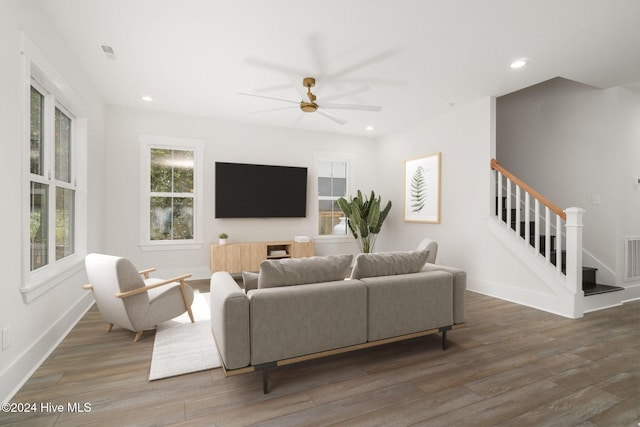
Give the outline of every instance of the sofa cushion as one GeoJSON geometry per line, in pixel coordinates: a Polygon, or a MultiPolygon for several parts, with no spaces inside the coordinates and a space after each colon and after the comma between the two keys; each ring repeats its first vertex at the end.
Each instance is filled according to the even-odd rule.
{"type": "Polygon", "coordinates": [[[306,258],[299,258],[276,260],[266,260],[261,262],[258,284],[258,289],[286,286],[336,281],[346,279],[353,257],[349,254],[347,255],[317,256],[306,258]]]}
{"type": "Polygon", "coordinates": [[[299,356],[365,343],[367,338],[367,290],[362,282],[357,280],[342,280],[337,281],[298,286],[284,286],[267,289],[260,289],[249,292],[248,297],[250,301],[251,354],[251,364],[256,365],[299,356]]]}
{"type": "Polygon", "coordinates": [[[351,275],[351,279],[357,279],[369,277],[388,276],[392,275],[407,274],[419,272],[426,262],[430,252],[429,250],[417,250],[415,251],[403,251],[372,253],[361,253],[356,257],[354,266],[351,275]]]}
{"type": "Polygon", "coordinates": [[[245,293],[247,293],[251,290],[259,288],[258,287],[259,274],[254,272],[243,272],[242,274],[243,282],[245,293]]]}

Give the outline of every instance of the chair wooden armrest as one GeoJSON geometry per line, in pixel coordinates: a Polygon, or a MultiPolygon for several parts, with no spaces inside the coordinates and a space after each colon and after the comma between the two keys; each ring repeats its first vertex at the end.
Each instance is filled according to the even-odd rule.
{"type": "Polygon", "coordinates": [[[119,298],[124,298],[146,292],[151,289],[152,289],[175,282],[179,282],[184,285],[184,280],[192,276],[192,274],[185,274],[180,276],[162,281],[154,284],[138,288],[130,291],[117,293],[114,295],[119,298]]]}
{"type": "Polygon", "coordinates": [[[139,271],[139,274],[143,275],[145,279],[149,279],[149,273],[156,271],[156,268],[150,268],[143,270],[139,271]]]}

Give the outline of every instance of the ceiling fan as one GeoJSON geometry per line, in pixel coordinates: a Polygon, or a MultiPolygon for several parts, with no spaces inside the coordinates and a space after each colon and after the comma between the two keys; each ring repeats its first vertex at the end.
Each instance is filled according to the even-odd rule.
{"type": "Polygon", "coordinates": [[[302,80],[305,90],[297,84],[296,80],[292,79],[292,82],[302,99],[301,101],[295,101],[286,99],[247,93],[238,93],[241,95],[251,96],[275,100],[295,104],[297,105],[268,110],[260,111],[263,112],[294,108],[298,107],[302,112],[309,113],[317,113],[341,125],[347,122],[326,109],[360,110],[361,111],[381,111],[381,106],[348,104],[337,104],[329,102],[371,89],[367,84],[336,94],[327,96],[319,100],[316,95],[311,92],[311,88],[315,86],[316,80],[312,77],[306,77],[302,80]]]}

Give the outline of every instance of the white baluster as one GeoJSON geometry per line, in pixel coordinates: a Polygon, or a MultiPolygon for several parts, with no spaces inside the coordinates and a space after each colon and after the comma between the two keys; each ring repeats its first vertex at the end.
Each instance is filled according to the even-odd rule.
{"type": "Polygon", "coordinates": [[[545,206],[545,258],[549,264],[550,263],[551,241],[551,228],[550,211],[549,207],[545,206]]]}
{"type": "Polygon", "coordinates": [[[516,223],[515,231],[517,236],[521,236],[521,189],[516,183],[516,220],[515,225],[516,223]]]}
{"type": "Polygon", "coordinates": [[[555,243],[556,261],[556,270],[558,274],[562,274],[562,267],[561,269],[562,263],[562,218],[556,214],[556,239],[555,243]]]}
{"type": "Polygon", "coordinates": [[[508,227],[511,227],[511,208],[512,204],[511,201],[512,197],[511,192],[511,187],[512,187],[510,178],[507,178],[506,197],[506,223],[508,227]]]}
{"type": "Polygon", "coordinates": [[[530,243],[531,236],[530,223],[530,197],[529,193],[525,191],[525,240],[528,246],[530,243]]]}
{"type": "Polygon", "coordinates": [[[540,254],[540,204],[538,200],[539,199],[535,199],[534,204],[534,245],[536,254],[540,254]]]}
{"type": "Polygon", "coordinates": [[[498,180],[497,189],[498,194],[497,197],[497,211],[496,213],[499,220],[501,220],[502,210],[503,206],[502,201],[503,196],[501,195],[503,194],[502,187],[502,175],[498,170],[497,172],[497,176],[498,180]]]}

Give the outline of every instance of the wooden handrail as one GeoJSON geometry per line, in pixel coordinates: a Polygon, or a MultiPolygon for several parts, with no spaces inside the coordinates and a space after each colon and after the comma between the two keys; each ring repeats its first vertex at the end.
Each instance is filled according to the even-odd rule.
{"type": "Polygon", "coordinates": [[[566,221],[566,213],[523,181],[501,166],[496,159],[491,159],[491,169],[498,171],[522,188],[528,193],[532,195],[536,199],[560,217],[566,221]]]}

